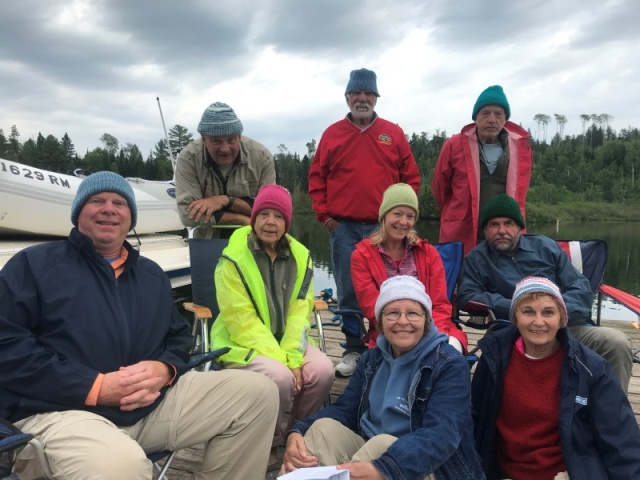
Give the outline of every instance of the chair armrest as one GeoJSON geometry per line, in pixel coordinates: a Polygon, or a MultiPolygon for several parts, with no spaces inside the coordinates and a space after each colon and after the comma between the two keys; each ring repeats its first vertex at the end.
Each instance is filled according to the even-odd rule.
{"type": "Polygon", "coordinates": [[[489,316],[492,312],[491,308],[487,305],[480,302],[474,301],[469,301],[462,309],[462,310],[473,316],[489,316]]]}
{"type": "Polygon", "coordinates": [[[195,368],[208,362],[214,362],[216,359],[230,351],[230,347],[225,347],[209,352],[205,353],[197,354],[191,356],[187,366],[189,370],[195,368]]]}
{"type": "Polygon", "coordinates": [[[183,308],[188,311],[193,313],[196,319],[200,320],[212,318],[212,314],[210,309],[204,306],[203,306],[190,302],[183,303],[183,308]]]}

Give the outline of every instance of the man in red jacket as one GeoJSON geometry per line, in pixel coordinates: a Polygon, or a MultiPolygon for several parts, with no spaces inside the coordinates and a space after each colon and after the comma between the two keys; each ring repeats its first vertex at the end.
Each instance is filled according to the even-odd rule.
{"type": "MultiPolygon", "coordinates": [[[[351,255],[357,243],[371,234],[378,224],[378,211],[384,190],[391,185],[401,182],[410,184],[417,194],[420,184],[420,174],[404,132],[399,126],[379,117],[374,110],[379,96],[375,72],[363,68],[352,72],[345,92],[346,102],[350,111],[345,118],[327,128],[320,139],[309,173],[309,192],[316,217],[330,233],[332,266],[338,292],[339,308],[359,310],[351,279],[350,266],[351,255]]],[[[343,322],[342,330],[346,337],[345,350],[342,362],[336,366],[336,375],[346,377],[351,375],[365,349],[357,316],[344,314],[342,318],[343,322]]]]}
{"type": "Polygon", "coordinates": [[[504,193],[516,199],[525,219],[525,204],[531,175],[532,159],[528,132],[509,120],[511,112],[509,104],[501,86],[493,85],[484,90],[477,99],[472,112],[473,123],[464,127],[461,132],[448,139],[443,146],[436,164],[432,184],[433,195],[441,212],[440,242],[463,241],[465,255],[480,241],[484,239],[483,231],[478,222],[479,214],[486,203],[495,196],[504,193]]]}

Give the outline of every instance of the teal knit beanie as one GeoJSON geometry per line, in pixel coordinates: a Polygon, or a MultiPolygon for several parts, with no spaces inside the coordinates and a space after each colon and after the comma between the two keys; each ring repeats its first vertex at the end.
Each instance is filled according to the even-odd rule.
{"type": "Polygon", "coordinates": [[[219,102],[215,102],[208,107],[203,113],[197,131],[202,135],[211,137],[226,136],[241,134],[243,130],[243,125],[236,115],[235,111],[225,103],[219,102]]]}
{"type": "Polygon", "coordinates": [[[405,183],[397,183],[387,188],[383,195],[382,202],[379,209],[379,222],[381,222],[386,214],[394,208],[400,206],[405,206],[414,209],[417,217],[419,212],[418,203],[418,199],[416,194],[411,186],[405,183]]]}
{"type": "Polygon", "coordinates": [[[499,85],[493,85],[483,91],[478,98],[474,106],[472,114],[472,119],[475,121],[479,111],[486,106],[491,105],[496,105],[502,107],[505,111],[506,120],[509,120],[510,116],[510,106],[501,86],[499,85]]]}
{"type": "Polygon", "coordinates": [[[72,224],[77,227],[79,214],[86,203],[92,196],[104,192],[113,192],[118,194],[125,198],[130,209],[132,222],[130,230],[135,228],[137,221],[137,209],[134,192],[128,181],[120,175],[116,173],[108,171],[102,171],[90,175],[83,180],[78,188],[76,195],[72,204],[71,217],[72,224]]]}
{"type": "Polygon", "coordinates": [[[513,220],[523,229],[525,228],[525,223],[518,204],[513,198],[506,194],[501,194],[494,197],[487,202],[481,213],[480,220],[480,228],[483,229],[490,220],[494,218],[503,217],[509,218],[513,220]]]}
{"type": "Polygon", "coordinates": [[[380,96],[377,87],[377,78],[375,72],[364,68],[357,70],[351,70],[350,77],[345,93],[346,95],[356,90],[367,91],[371,91],[378,97],[380,96]]]}

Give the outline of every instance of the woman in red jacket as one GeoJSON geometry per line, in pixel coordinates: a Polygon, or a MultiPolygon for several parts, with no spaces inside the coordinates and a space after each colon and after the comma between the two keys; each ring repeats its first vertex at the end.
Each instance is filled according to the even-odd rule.
{"type": "Polygon", "coordinates": [[[433,302],[433,321],[440,332],[449,335],[449,343],[462,352],[466,352],[468,344],[466,334],[451,321],[452,308],[447,296],[447,288],[444,268],[437,250],[425,240],[419,238],[413,227],[417,219],[418,211],[418,198],[410,185],[399,183],[388,188],[384,193],[382,203],[379,209],[379,227],[370,237],[358,243],[351,259],[351,270],[353,283],[359,305],[369,322],[369,346],[374,347],[378,333],[377,322],[374,311],[375,302],[378,297],[380,286],[387,278],[398,275],[409,275],[420,280],[433,302]]]}

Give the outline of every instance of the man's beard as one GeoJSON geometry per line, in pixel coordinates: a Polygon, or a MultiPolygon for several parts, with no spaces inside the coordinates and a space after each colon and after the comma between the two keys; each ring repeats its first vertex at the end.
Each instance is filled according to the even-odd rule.
{"type": "Polygon", "coordinates": [[[491,241],[491,244],[494,249],[502,253],[511,253],[515,251],[521,234],[517,234],[515,237],[505,236],[499,237],[491,241]],[[501,239],[500,243],[496,242],[501,239]]]}

